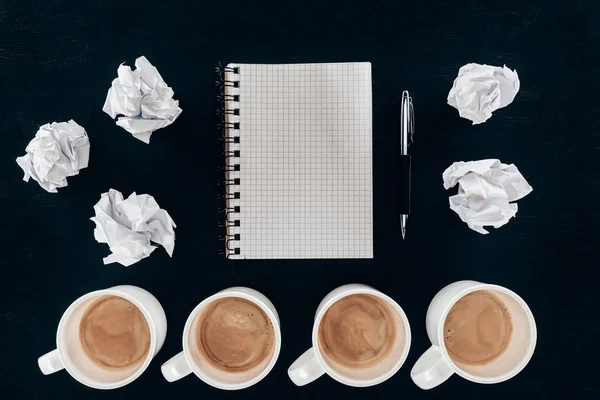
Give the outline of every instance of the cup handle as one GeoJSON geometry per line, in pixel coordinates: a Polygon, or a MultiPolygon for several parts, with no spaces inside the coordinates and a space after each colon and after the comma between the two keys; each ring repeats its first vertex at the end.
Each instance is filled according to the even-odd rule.
{"type": "Polygon", "coordinates": [[[60,357],[59,353],[57,349],[56,349],[38,358],[38,365],[41,371],[45,375],[49,375],[64,369],[64,366],[60,357]]]}
{"type": "Polygon", "coordinates": [[[193,372],[187,361],[185,357],[183,351],[179,353],[166,362],[161,366],[161,371],[165,379],[169,382],[173,382],[183,378],[193,372]]]}
{"type": "Polygon", "coordinates": [[[288,369],[288,375],[295,385],[299,386],[303,386],[314,381],[323,375],[325,371],[319,363],[316,357],[314,348],[311,348],[298,358],[288,369]]]}
{"type": "Polygon", "coordinates": [[[444,382],[454,373],[442,356],[439,346],[431,346],[416,362],[411,371],[411,377],[414,383],[422,389],[426,390],[434,388],[444,382]]]}

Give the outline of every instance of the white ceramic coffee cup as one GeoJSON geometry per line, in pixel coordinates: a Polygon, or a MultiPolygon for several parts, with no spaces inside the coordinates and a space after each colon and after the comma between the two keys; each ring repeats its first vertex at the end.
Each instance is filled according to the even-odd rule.
{"type": "Polygon", "coordinates": [[[376,385],[385,381],[395,374],[401,367],[405,361],[409,351],[411,342],[411,334],[409,322],[403,310],[393,299],[371,287],[360,284],[349,284],[337,288],[330,292],[320,303],[317,310],[312,332],[312,342],[313,346],[297,359],[288,369],[288,374],[293,383],[299,386],[303,386],[314,381],[325,373],[341,383],[351,386],[364,387],[376,385]],[[397,334],[392,351],[383,361],[369,368],[359,369],[345,368],[329,363],[321,352],[318,342],[319,327],[325,313],[334,303],[343,298],[355,294],[367,294],[375,296],[383,300],[396,311],[397,334]]]}
{"type": "Polygon", "coordinates": [[[71,376],[84,385],[98,389],[115,389],[127,385],[139,377],[146,369],[165,341],[167,329],[167,322],[163,308],[155,297],[145,290],[135,286],[124,285],[91,292],[77,299],[67,308],[59,322],[56,337],[57,348],[38,359],[38,365],[43,374],[48,375],[66,369],[71,376]],[[88,305],[100,296],[119,296],[133,303],[143,314],[149,326],[151,338],[149,352],[143,363],[132,368],[112,371],[98,367],[90,360],[81,346],[79,338],[79,323],[88,305]]]}
{"type": "Polygon", "coordinates": [[[267,297],[255,290],[244,287],[232,287],[219,292],[207,298],[195,307],[189,316],[185,325],[182,338],[183,351],[173,357],[161,366],[161,371],[167,381],[174,382],[192,373],[206,383],[217,388],[227,390],[237,390],[246,388],[259,382],[271,371],[279,356],[281,345],[280,321],[274,306],[267,297]],[[204,362],[196,347],[194,333],[196,329],[199,314],[207,306],[215,300],[229,297],[238,297],[250,301],[258,306],[263,310],[270,320],[274,329],[275,339],[273,352],[270,358],[263,366],[244,373],[234,373],[221,371],[204,362]]]}
{"type": "Polygon", "coordinates": [[[532,357],[536,345],[537,333],[535,321],[532,313],[523,299],[510,290],[500,286],[471,281],[458,281],[443,288],[433,299],[428,309],[426,319],[426,329],[432,345],[418,360],[411,371],[411,378],[421,389],[430,389],[439,385],[445,381],[454,373],[470,381],[485,384],[491,384],[505,381],[513,377],[523,369],[532,357]],[[505,351],[495,359],[483,365],[466,365],[453,361],[450,357],[444,343],[444,323],[449,312],[456,302],[469,293],[481,290],[491,291],[504,302],[512,318],[513,330],[510,341],[505,351]]]}

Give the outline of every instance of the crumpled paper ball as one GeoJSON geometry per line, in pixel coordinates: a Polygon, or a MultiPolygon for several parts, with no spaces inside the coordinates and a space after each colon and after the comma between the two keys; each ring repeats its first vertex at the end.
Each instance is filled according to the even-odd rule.
{"type": "Polygon", "coordinates": [[[522,198],[531,192],[532,188],[522,175],[514,164],[506,165],[495,159],[488,159],[479,161],[461,162],[455,162],[443,172],[443,183],[445,190],[459,184],[458,194],[449,198],[450,209],[457,213],[461,219],[473,230],[482,234],[489,233],[483,226],[491,226],[498,228],[506,224],[518,212],[518,205],[513,202],[522,198]]]}
{"type": "Polygon", "coordinates": [[[520,83],[517,72],[505,67],[498,67],[471,63],[461,67],[447,98],[448,104],[457,109],[461,117],[471,120],[474,125],[487,121],[495,110],[505,107],[513,101],[520,88],[520,83]]]}
{"type": "Polygon", "coordinates": [[[152,242],[163,246],[172,258],[175,242],[175,234],[174,229],[176,225],[166,210],[161,209],[153,197],[146,194],[138,195],[134,192],[128,198],[124,200],[122,193],[111,188],[108,193],[103,193],[99,202],[94,206],[95,216],[90,219],[95,222],[94,237],[100,243],[108,243],[112,254],[103,259],[104,264],[117,262],[124,266],[129,266],[149,256],[157,247],[151,244],[152,242]]]}
{"type": "Polygon", "coordinates": [[[136,69],[132,71],[129,66],[121,64],[117,70],[118,76],[112,83],[111,87],[108,91],[103,111],[114,118],[121,114],[116,123],[142,142],[149,143],[151,134],[158,129],[168,126],[175,121],[182,111],[177,100],[173,99],[174,91],[164,81],[158,71],[145,57],[141,56],[135,62],[136,69]]]}
{"type": "Polygon", "coordinates": [[[38,182],[41,187],[50,193],[56,193],[58,188],[68,186],[67,177],[77,175],[81,169],[88,167],[90,146],[89,139],[85,129],[72,120],[66,122],[55,122],[46,124],[40,127],[35,136],[26,147],[26,154],[16,159],[17,164],[24,170],[23,180],[27,182],[31,178],[38,182]]]}

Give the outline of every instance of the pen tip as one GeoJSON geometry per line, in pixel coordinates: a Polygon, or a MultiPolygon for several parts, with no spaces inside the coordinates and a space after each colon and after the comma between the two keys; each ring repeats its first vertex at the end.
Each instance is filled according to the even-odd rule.
{"type": "Polygon", "coordinates": [[[401,231],[402,235],[402,238],[404,241],[405,237],[406,231],[405,227],[402,227],[401,231]]]}

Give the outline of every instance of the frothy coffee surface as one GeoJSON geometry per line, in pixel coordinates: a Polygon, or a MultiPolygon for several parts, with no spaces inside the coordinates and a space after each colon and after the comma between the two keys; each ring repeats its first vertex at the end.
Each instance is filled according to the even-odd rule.
{"type": "Polygon", "coordinates": [[[150,331],[146,319],[140,310],[131,302],[118,296],[102,296],[89,305],[80,322],[79,329],[79,337],[81,345],[88,357],[98,366],[105,369],[119,369],[126,368],[143,363],[147,356],[150,346],[150,331]]]}
{"type": "Polygon", "coordinates": [[[319,346],[325,358],[344,367],[355,368],[366,368],[374,365],[381,361],[391,352],[396,336],[396,328],[393,315],[389,305],[383,299],[367,294],[355,294],[343,298],[334,303],[326,312],[319,327],[318,338],[319,346]]]}
{"type": "Polygon", "coordinates": [[[200,314],[196,330],[196,344],[200,353],[213,367],[226,372],[244,372],[252,370],[272,355],[274,348],[275,337],[272,323],[264,311],[256,304],[248,300],[236,297],[229,297],[216,300],[207,306],[200,314]]]}
{"type": "Polygon", "coordinates": [[[505,305],[496,295],[489,291],[475,291],[461,298],[451,309],[444,323],[445,344],[451,358],[458,362],[474,365],[485,364],[492,361],[504,352],[509,342],[512,334],[512,323],[510,314],[505,305]]]}

